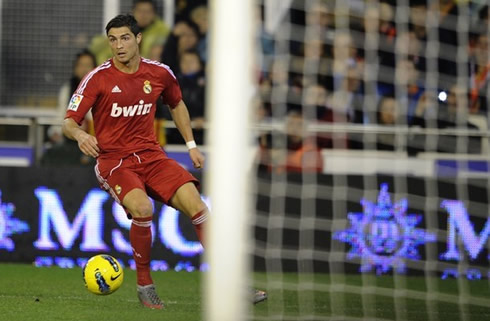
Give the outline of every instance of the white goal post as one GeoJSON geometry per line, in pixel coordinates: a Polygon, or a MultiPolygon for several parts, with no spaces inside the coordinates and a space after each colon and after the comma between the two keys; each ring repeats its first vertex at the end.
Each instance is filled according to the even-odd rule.
{"type": "Polygon", "coordinates": [[[248,135],[251,93],[252,89],[252,45],[253,1],[239,1],[215,0],[210,2],[210,20],[211,26],[209,35],[210,49],[207,71],[209,82],[206,108],[210,122],[210,128],[208,132],[209,151],[206,183],[212,202],[212,214],[208,228],[206,257],[211,267],[205,278],[205,320],[211,321],[228,320],[245,320],[246,310],[250,303],[250,294],[247,288],[248,283],[249,263],[246,253],[249,235],[246,217],[248,213],[247,186],[249,163],[248,135]]]}

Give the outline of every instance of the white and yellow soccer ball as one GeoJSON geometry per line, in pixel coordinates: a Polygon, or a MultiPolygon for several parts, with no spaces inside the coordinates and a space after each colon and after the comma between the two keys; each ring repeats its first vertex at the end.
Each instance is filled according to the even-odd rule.
{"type": "Polygon", "coordinates": [[[100,254],[90,258],[83,269],[83,278],[87,289],[91,292],[98,295],[107,295],[112,293],[118,289],[121,285],[124,277],[122,268],[119,262],[112,256],[105,254],[100,254]]]}

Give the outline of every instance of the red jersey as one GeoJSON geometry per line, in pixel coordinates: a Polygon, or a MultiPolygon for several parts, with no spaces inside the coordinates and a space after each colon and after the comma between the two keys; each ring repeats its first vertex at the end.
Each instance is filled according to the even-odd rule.
{"type": "Polygon", "coordinates": [[[176,106],[182,98],[181,90],[175,76],[168,66],[158,62],[142,58],[137,72],[130,74],[125,73],[116,68],[111,59],[105,62],[86,75],[73,95],[70,101],[65,118],[72,118],[80,125],[86,113],[91,109],[93,117],[95,133],[102,158],[122,158],[141,150],[160,148],[154,132],[154,120],[157,99],[161,99],[172,108],[176,106]]]}

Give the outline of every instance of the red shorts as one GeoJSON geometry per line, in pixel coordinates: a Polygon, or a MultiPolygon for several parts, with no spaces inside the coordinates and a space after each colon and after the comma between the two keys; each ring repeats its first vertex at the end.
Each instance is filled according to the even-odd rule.
{"type": "Polygon", "coordinates": [[[145,191],[151,197],[156,200],[167,204],[179,187],[188,182],[193,182],[199,189],[199,181],[173,159],[167,157],[163,151],[159,150],[148,150],[139,152],[119,160],[109,159],[98,159],[95,168],[96,175],[100,184],[101,188],[109,192],[116,201],[121,204],[126,194],[135,188],[139,188],[145,191]]]}

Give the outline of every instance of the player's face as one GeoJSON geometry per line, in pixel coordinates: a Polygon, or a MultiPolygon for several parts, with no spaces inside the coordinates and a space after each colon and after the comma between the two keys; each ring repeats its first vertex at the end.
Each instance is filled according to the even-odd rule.
{"type": "Polygon", "coordinates": [[[111,28],[108,33],[108,37],[110,46],[114,57],[117,61],[123,64],[126,64],[136,57],[139,57],[139,48],[138,46],[141,41],[141,33],[135,36],[128,27],[121,27],[119,28],[111,28]]]}

